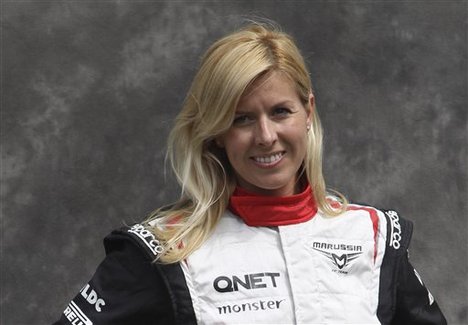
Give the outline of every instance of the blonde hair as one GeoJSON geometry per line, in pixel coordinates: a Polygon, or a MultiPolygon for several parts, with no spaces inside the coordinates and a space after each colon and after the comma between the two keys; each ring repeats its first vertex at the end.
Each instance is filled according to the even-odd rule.
{"type": "MultiPolygon", "coordinates": [[[[219,39],[206,52],[173,128],[169,136],[167,155],[182,190],[180,199],[172,206],[158,209],[145,221],[163,245],[164,250],[159,259],[164,263],[174,263],[184,259],[206,241],[227,207],[236,182],[232,169],[222,149],[215,145],[214,139],[228,130],[234,118],[236,107],[245,90],[259,77],[273,71],[279,71],[286,74],[294,83],[304,106],[308,104],[312,86],[304,60],[292,38],[275,27],[257,23],[253,23],[238,31],[219,39]]],[[[342,212],[347,200],[338,193],[341,208],[333,208],[329,200],[322,171],[322,127],[315,107],[313,107],[311,129],[308,136],[308,147],[303,166],[319,209],[329,215],[336,215],[342,212]]]]}

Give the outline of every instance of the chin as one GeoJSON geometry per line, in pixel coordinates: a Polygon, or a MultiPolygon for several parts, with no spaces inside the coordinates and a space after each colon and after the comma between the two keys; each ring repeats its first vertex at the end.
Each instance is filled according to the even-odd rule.
{"type": "Polygon", "coordinates": [[[275,196],[281,196],[292,195],[294,190],[294,186],[288,183],[274,184],[268,183],[270,184],[263,184],[255,186],[256,187],[258,192],[262,194],[270,195],[275,196]]]}

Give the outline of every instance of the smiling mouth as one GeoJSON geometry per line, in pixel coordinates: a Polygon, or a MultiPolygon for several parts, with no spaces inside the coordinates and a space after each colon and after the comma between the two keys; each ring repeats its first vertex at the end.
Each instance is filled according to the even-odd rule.
{"type": "Polygon", "coordinates": [[[251,158],[258,164],[269,166],[273,165],[280,161],[284,155],[286,153],[283,151],[281,152],[280,152],[268,155],[260,156],[255,156],[251,158]]]}

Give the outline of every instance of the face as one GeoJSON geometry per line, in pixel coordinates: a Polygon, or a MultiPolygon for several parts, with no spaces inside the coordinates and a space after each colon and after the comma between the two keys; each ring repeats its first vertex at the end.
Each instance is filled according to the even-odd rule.
{"type": "Polygon", "coordinates": [[[258,79],[249,87],[241,98],[237,107],[233,124],[227,132],[216,139],[216,143],[225,150],[228,158],[235,172],[238,185],[247,190],[256,193],[265,195],[280,196],[292,195],[298,192],[297,183],[297,175],[306,154],[307,138],[307,126],[310,125],[311,112],[313,104],[313,98],[311,94],[309,102],[305,107],[298,95],[293,82],[280,72],[272,72],[258,79]]]}

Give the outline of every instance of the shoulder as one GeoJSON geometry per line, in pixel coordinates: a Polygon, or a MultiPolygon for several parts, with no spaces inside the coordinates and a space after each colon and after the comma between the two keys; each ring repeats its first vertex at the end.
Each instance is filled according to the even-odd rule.
{"type": "Polygon", "coordinates": [[[395,250],[399,251],[400,249],[404,254],[409,246],[412,234],[413,228],[413,222],[402,217],[394,210],[383,210],[385,217],[387,221],[387,245],[395,250]]]}
{"type": "Polygon", "coordinates": [[[372,222],[375,232],[380,234],[385,239],[387,248],[396,252],[406,252],[410,242],[413,230],[413,222],[403,217],[394,209],[384,209],[364,204],[350,203],[345,213],[355,213],[360,212],[361,215],[369,217],[372,222]]]}
{"type": "Polygon", "coordinates": [[[113,252],[122,250],[129,246],[132,246],[140,251],[146,259],[154,260],[158,258],[162,251],[162,247],[159,241],[148,226],[141,223],[131,225],[119,228],[113,231],[104,239],[104,244],[107,255],[113,252]]]}
{"type": "Polygon", "coordinates": [[[138,263],[132,263],[132,267],[136,264],[140,264],[137,268],[141,268],[142,272],[135,272],[136,280],[140,283],[142,291],[149,291],[157,297],[156,304],[154,299],[151,309],[160,314],[154,319],[161,320],[173,317],[175,323],[191,324],[196,322],[190,296],[181,263],[164,264],[157,261],[163,250],[162,245],[152,231],[152,225],[148,225],[143,223],[137,223],[132,225],[123,227],[113,231],[103,240],[108,257],[114,254],[126,251],[130,252],[132,259],[136,255],[140,256],[138,263]],[[141,281],[144,275],[148,281],[141,281]],[[131,246],[131,251],[127,249],[131,246]],[[170,311],[170,315],[166,314],[170,311]]]}
{"type": "Polygon", "coordinates": [[[72,300],[65,309],[60,320],[54,324],[133,324],[152,323],[156,320],[161,319],[170,323],[174,318],[174,303],[169,289],[158,265],[154,263],[153,246],[156,242],[151,242],[151,237],[144,227],[135,226],[123,227],[112,232],[104,240],[106,256],[97,268],[93,276],[72,300]]]}

